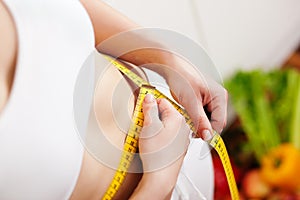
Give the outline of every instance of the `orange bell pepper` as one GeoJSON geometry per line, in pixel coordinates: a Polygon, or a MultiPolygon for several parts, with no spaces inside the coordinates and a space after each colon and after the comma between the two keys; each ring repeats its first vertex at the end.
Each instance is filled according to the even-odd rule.
{"type": "Polygon", "coordinates": [[[261,175],[264,180],[272,186],[285,189],[292,190],[296,190],[300,189],[300,151],[291,144],[285,143],[272,150],[266,155],[262,157],[261,168],[261,175]]]}

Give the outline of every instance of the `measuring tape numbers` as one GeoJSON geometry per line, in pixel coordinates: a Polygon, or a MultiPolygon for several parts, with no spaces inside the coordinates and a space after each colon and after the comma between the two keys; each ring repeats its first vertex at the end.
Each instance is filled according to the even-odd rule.
{"type": "MultiPolygon", "coordinates": [[[[141,131],[143,126],[144,118],[142,110],[142,106],[144,99],[147,94],[151,94],[157,99],[164,98],[168,100],[180,114],[184,116],[187,123],[192,131],[196,134],[196,131],[193,123],[187,112],[179,105],[175,102],[170,99],[154,87],[149,83],[136,74],[130,70],[122,63],[108,56],[104,55],[105,58],[125,75],[134,83],[138,86],[140,90],[139,93],[136,104],[133,114],[132,121],[126,137],[121,158],[117,169],[112,181],[109,186],[106,192],[102,198],[102,200],[111,200],[117,192],[122,184],[126,176],[131,163],[137,151],[139,135],[141,131]]],[[[239,195],[233,172],[228,154],[224,143],[220,135],[214,130],[214,135],[212,139],[208,142],[217,152],[221,160],[226,176],[230,191],[231,197],[234,200],[239,200],[239,195]]]]}

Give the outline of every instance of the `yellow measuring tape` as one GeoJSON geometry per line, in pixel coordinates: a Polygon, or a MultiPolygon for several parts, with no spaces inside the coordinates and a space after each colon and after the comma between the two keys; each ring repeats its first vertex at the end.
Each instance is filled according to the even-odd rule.
{"type": "MultiPolygon", "coordinates": [[[[121,159],[119,163],[118,168],[110,185],[103,197],[102,200],[111,200],[119,189],[124,180],[132,160],[133,160],[134,156],[137,151],[139,134],[142,130],[144,118],[142,110],[142,106],[144,99],[147,94],[152,94],[156,99],[163,98],[167,99],[175,108],[178,112],[184,116],[186,121],[190,128],[195,134],[196,131],[194,125],[191,119],[188,115],[186,111],[175,102],[170,99],[154,87],[149,83],[130,70],[124,65],[120,62],[108,56],[104,55],[104,57],[108,60],[140,88],[140,91],[137,100],[133,115],[133,119],[126,137],[122,155],[121,159]]],[[[214,132],[214,137],[208,142],[217,152],[221,160],[227,178],[232,200],[239,200],[239,195],[233,172],[228,154],[224,143],[220,135],[216,132],[214,132]]]]}

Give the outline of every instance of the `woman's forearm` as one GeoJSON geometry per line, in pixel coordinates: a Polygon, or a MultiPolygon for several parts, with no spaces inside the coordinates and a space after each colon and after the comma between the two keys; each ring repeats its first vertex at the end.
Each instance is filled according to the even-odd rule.
{"type": "Polygon", "coordinates": [[[97,45],[105,40],[110,37],[121,32],[126,31],[133,29],[140,27],[139,26],[128,18],[115,10],[105,3],[99,0],[81,0],[81,2],[87,11],[91,19],[93,25],[95,37],[95,45],[97,45]]]}
{"type": "MultiPolygon", "coordinates": [[[[154,41],[150,38],[143,37],[141,34],[137,35],[129,33],[123,38],[108,42],[110,44],[104,44],[107,39],[120,33],[136,29],[141,28],[140,26],[112,8],[110,6],[99,0],[80,0],[86,9],[91,19],[93,25],[95,37],[95,45],[100,52],[114,56],[118,56],[122,59],[138,66],[147,64],[151,63],[155,63],[165,65],[169,65],[175,68],[178,64],[178,60],[171,53],[164,50],[159,50],[160,44],[154,41]],[[145,48],[128,52],[120,56],[119,50],[123,47],[127,47],[130,46],[141,46],[145,47],[145,48]],[[146,48],[150,46],[151,47],[155,46],[159,48],[146,48]]],[[[153,69],[160,74],[166,78],[167,74],[163,68],[147,66],[146,67],[150,69],[153,69]]]]}

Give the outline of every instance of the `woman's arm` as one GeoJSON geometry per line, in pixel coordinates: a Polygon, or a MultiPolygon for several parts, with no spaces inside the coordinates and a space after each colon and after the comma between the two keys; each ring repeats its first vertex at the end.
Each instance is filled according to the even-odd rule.
{"type": "MultiPolygon", "coordinates": [[[[111,55],[115,55],[118,50],[118,46],[122,45],[123,46],[129,45],[133,42],[138,42],[135,40],[122,40],[122,44],[112,44],[111,46],[103,45],[98,45],[107,39],[122,32],[136,29],[138,28],[143,28],[125,16],[115,10],[111,7],[100,0],[80,0],[86,9],[91,19],[93,25],[95,37],[95,45],[100,52],[111,55]]],[[[149,63],[155,63],[168,64],[167,59],[168,61],[172,57],[170,53],[163,51],[147,49],[142,49],[137,51],[131,52],[121,56],[122,60],[128,61],[138,66],[143,65],[149,63]]],[[[139,38],[139,42],[143,42],[146,44],[151,41],[148,41],[144,38],[139,38]]],[[[163,71],[159,71],[160,74],[163,74],[163,71]]]]}
{"type": "MultiPolygon", "coordinates": [[[[142,49],[127,53],[121,57],[121,58],[138,66],[153,63],[160,64],[168,67],[156,67],[152,65],[145,66],[148,68],[155,71],[163,76],[166,80],[176,100],[185,107],[192,119],[197,129],[197,135],[207,140],[212,136],[212,128],[219,132],[221,132],[226,123],[227,97],[227,93],[225,89],[214,81],[208,81],[192,70],[191,66],[177,57],[168,52],[156,49],[142,49]],[[207,117],[203,107],[206,107],[211,114],[211,124],[207,117]]],[[[104,41],[108,38],[122,32],[139,28],[141,27],[100,0],[80,0],[88,12],[93,24],[95,35],[96,46],[104,41]]],[[[118,45],[129,45],[136,42],[145,44],[153,42],[141,36],[137,39],[122,40],[122,44],[113,44],[109,46],[105,45],[98,48],[99,51],[114,56],[118,56],[118,45]]]]}

